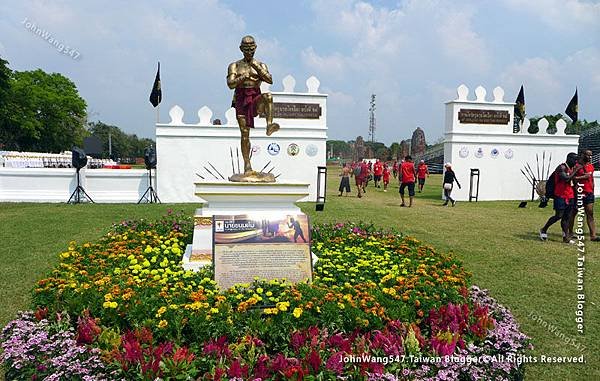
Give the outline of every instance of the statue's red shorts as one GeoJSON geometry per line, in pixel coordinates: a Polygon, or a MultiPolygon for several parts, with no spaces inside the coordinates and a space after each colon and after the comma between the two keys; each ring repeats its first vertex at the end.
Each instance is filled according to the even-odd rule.
{"type": "Polygon", "coordinates": [[[254,126],[254,117],[258,115],[257,105],[260,98],[261,94],[260,88],[235,88],[234,106],[236,110],[236,115],[244,115],[246,122],[246,126],[253,128],[254,126]]]}

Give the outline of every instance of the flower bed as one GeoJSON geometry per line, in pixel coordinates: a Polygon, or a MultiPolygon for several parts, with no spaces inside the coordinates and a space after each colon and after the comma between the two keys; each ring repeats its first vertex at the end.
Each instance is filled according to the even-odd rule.
{"type": "MultiPolygon", "coordinates": [[[[316,226],[313,230],[313,250],[319,258],[315,265],[313,283],[292,285],[282,280],[256,281],[226,290],[217,290],[210,268],[196,273],[182,270],[180,262],[185,245],[191,240],[191,219],[170,215],[157,222],[138,221],[119,224],[97,242],[78,245],[73,241],[60,256],[60,263],[47,278],[39,281],[34,290],[33,302],[37,320],[28,313],[6,326],[1,338],[3,347],[17,343],[18,351],[5,351],[3,358],[6,368],[15,373],[43,378],[53,367],[39,371],[36,365],[44,355],[28,342],[16,340],[20,334],[16,327],[24,323],[50,333],[57,312],[76,333],[69,331],[82,352],[94,362],[100,352],[103,360],[95,378],[155,379],[173,377],[217,380],[233,378],[252,379],[313,379],[318,376],[328,379],[338,376],[405,378],[420,379],[443,375],[518,378],[522,371],[515,363],[503,362],[502,366],[440,362],[426,366],[411,360],[424,356],[520,354],[525,348],[527,338],[520,333],[511,315],[478,289],[468,290],[469,276],[457,260],[414,239],[364,225],[341,224],[316,226]],[[30,364],[16,355],[20,350],[33,352],[30,364]],[[351,356],[381,356],[353,362],[351,356]]],[[[72,379],[87,377],[73,373],[72,379]]]]}

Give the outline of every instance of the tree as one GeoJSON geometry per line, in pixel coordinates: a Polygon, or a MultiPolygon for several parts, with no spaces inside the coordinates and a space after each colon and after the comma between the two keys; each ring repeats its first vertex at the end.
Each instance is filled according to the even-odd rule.
{"type": "Polygon", "coordinates": [[[49,74],[39,69],[34,71],[16,72],[12,73],[9,91],[9,98],[6,104],[5,118],[1,136],[5,144],[5,149],[28,151],[57,152],[70,149],[74,145],[81,145],[86,132],[85,128],[86,116],[86,103],[80,96],[74,83],[62,75],[57,73],[49,74]]]}
{"type": "Polygon", "coordinates": [[[556,122],[561,119],[565,120],[567,124],[565,131],[566,134],[578,134],[588,129],[598,127],[600,124],[596,121],[589,122],[586,120],[579,120],[575,123],[572,123],[569,118],[564,117],[561,113],[554,115],[544,115],[540,117],[534,117],[530,118],[531,125],[528,130],[529,133],[539,133],[538,121],[544,118],[549,122],[549,126],[546,132],[552,134],[556,133],[556,122]]]}
{"type": "Polygon", "coordinates": [[[329,140],[326,142],[327,152],[332,152],[333,157],[338,157],[350,158],[352,155],[352,149],[349,143],[339,140],[329,140]]]}
{"type": "Polygon", "coordinates": [[[8,109],[7,105],[9,98],[10,84],[10,80],[12,73],[8,66],[8,62],[0,57],[0,150],[4,147],[5,143],[7,140],[6,131],[8,131],[7,124],[7,115],[8,109]]]}
{"type": "Polygon", "coordinates": [[[391,158],[392,159],[396,160],[399,157],[400,153],[400,144],[397,142],[395,142],[391,144],[389,149],[391,158]]]}
{"type": "Polygon", "coordinates": [[[98,122],[89,123],[89,132],[94,136],[98,137],[103,143],[103,153],[100,155],[105,158],[109,157],[109,132],[111,137],[112,158],[129,158],[142,157],[144,153],[145,148],[155,145],[153,140],[145,138],[139,139],[136,134],[129,135],[125,133],[118,127],[113,125],[109,125],[99,121],[98,122]]]}

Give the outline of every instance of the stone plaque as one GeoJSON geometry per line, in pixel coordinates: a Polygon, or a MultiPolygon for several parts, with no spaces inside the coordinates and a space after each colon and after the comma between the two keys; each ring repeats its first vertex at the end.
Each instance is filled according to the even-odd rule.
{"type": "Polygon", "coordinates": [[[277,103],[276,101],[273,105],[274,118],[293,119],[319,119],[322,114],[321,106],[319,104],[311,103],[277,103]]]}
{"type": "Polygon", "coordinates": [[[460,109],[458,115],[459,122],[463,124],[492,124],[497,125],[508,124],[510,119],[510,115],[508,111],[494,110],[466,109],[460,109]]]}
{"type": "Polygon", "coordinates": [[[253,216],[242,215],[228,216],[214,216],[213,231],[213,240],[214,244],[213,259],[215,280],[221,289],[227,289],[236,284],[251,283],[257,277],[261,279],[280,279],[284,278],[289,282],[295,282],[308,281],[312,279],[312,260],[310,248],[310,230],[308,218],[305,214],[285,215],[275,216],[271,215],[253,216]]]}

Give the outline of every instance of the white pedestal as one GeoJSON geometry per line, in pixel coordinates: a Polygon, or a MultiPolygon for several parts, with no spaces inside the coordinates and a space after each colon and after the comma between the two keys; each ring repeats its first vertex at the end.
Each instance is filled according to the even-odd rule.
{"type": "Polygon", "coordinates": [[[205,202],[202,208],[196,210],[194,218],[194,231],[192,247],[187,249],[183,259],[183,269],[196,270],[200,267],[211,264],[213,246],[212,215],[254,215],[267,216],[271,214],[301,214],[301,210],[294,203],[309,195],[309,184],[284,182],[278,183],[238,183],[225,181],[217,182],[195,182],[195,194],[205,202]]]}

